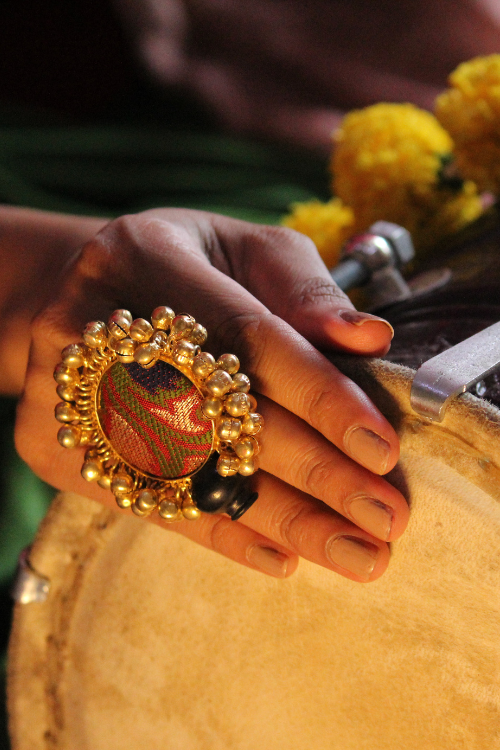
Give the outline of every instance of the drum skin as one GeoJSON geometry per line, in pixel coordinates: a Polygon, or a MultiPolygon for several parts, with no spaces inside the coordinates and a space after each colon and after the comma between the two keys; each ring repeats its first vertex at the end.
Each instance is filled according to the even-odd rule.
{"type": "Polygon", "coordinates": [[[393,546],[390,567],[382,578],[370,584],[358,584],[303,560],[290,580],[276,580],[236,564],[181,537],[134,517],[120,515],[76,495],[59,495],[43,524],[29,556],[33,567],[52,581],[48,601],[16,606],[9,658],[10,728],[13,750],[256,750],[500,750],[500,410],[468,394],[452,403],[440,425],[419,417],[408,406],[412,371],[389,363],[344,358],[338,366],[366,390],[399,431],[402,446],[401,461],[388,478],[405,492],[412,508],[408,531],[393,546]]]}

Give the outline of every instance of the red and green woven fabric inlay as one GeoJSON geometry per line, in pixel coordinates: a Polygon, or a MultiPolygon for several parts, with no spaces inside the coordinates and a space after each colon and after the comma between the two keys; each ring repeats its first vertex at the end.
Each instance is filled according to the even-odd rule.
{"type": "Polygon", "coordinates": [[[127,364],[115,363],[102,377],[98,395],[98,414],[102,429],[117,453],[132,466],[145,473],[164,479],[173,479],[191,474],[203,465],[210,455],[213,437],[211,421],[206,419],[201,410],[202,397],[192,382],[174,367],[164,362],[160,361],[150,369],[145,369],[135,363],[127,364]]]}

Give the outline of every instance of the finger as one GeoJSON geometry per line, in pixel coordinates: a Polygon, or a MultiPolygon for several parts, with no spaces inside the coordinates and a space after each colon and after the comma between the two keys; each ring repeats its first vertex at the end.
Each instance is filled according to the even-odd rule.
{"type": "MultiPolygon", "coordinates": [[[[321,503],[264,472],[260,472],[257,478],[258,501],[245,515],[242,522],[234,522],[223,516],[212,516],[205,514],[195,522],[184,521],[166,526],[158,515],[154,514],[146,519],[164,528],[175,531],[237,562],[277,577],[288,577],[296,569],[299,555],[356,581],[374,580],[385,571],[389,558],[388,546],[336,514],[321,503]]],[[[80,473],[82,458],[80,451],[71,452],[62,450],[56,440],[57,425],[51,440],[46,440],[44,445],[34,444],[29,455],[38,457],[39,465],[33,465],[40,476],[59,488],[87,496],[120,513],[131,513],[117,508],[111,492],[84,481],[80,473]]],[[[29,405],[33,420],[46,419],[47,413],[42,402],[36,400],[29,405]]],[[[28,433],[32,440],[36,440],[36,434],[28,433]]]]}
{"type": "Polygon", "coordinates": [[[315,430],[291,413],[264,397],[259,397],[259,411],[264,416],[266,427],[260,438],[261,450],[258,460],[260,468],[271,473],[288,484],[321,501],[377,538],[390,542],[400,537],[406,528],[409,518],[409,508],[402,494],[386,481],[363,468],[344,455],[315,430]]]}
{"type": "MultiPolygon", "coordinates": [[[[296,394],[287,394],[286,372],[281,370],[283,362],[286,370],[295,357],[303,357],[303,365],[311,376],[326,366],[328,392],[332,390],[332,379],[338,376],[340,384],[349,382],[312,347],[234,281],[212,267],[205,256],[199,254],[188,233],[153,217],[146,219],[146,227],[137,219],[117,223],[110,232],[103,232],[99,242],[91,243],[81,255],[68,281],[61,289],[60,297],[36,322],[33,329],[34,339],[29,371],[29,385],[20,408],[18,427],[20,452],[28,457],[33,468],[54,485],[85,494],[108,504],[114,503],[111,495],[97,487],[84,483],[79,474],[82,451],[69,454],[57,444],[55,437],[57,426],[52,417],[54,387],[51,372],[62,346],[79,337],[77,333],[89,317],[104,317],[115,307],[125,302],[143,315],[160,301],[165,301],[165,288],[179,310],[185,308],[187,299],[196,315],[204,310],[217,332],[215,339],[226,349],[227,335],[239,345],[249,343],[249,360],[264,389],[269,387],[268,379],[272,374],[267,363],[268,356],[272,351],[285,385],[284,401],[301,403],[296,394]],[[269,352],[262,348],[261,336],[248,335],[248,319],[251,326],[262,326],[265,347],[271,345],[269,352]]],[[[364,395],[354,392],[340,404],[343,408],[358,405],[362,417],[372,410],[374,419],[386,424],[382,417],[364,395]]],[[[298,384],[292,379],[292,391],[298,384]]],[[[231,554],[237,555],[236,546],[231,554]]]]}
{"type": "MultiPolygon", "coordinates": [[[[87,289],[81,301],[101,295],[116,300],[118,289],[123,298],[144,314],[166,296],[177,309],[183,309],[189,299],[190,312],[212,332],[210,339],[221,351],[232,351],[238,355],[256,390],[299,416],[355,460],[376,473],[383,474],[395,466],[399,453],[398,439],[393,429],[360,388],[342,374],[323,356],[288,324],[271,314],[263,304],[239,284],[213,266],[206,257],[195,252],[194,233],[203,233],[203,241],[208,246],[220,242],[213,254],[220,251],[221,234],[210,235],[211,215],[187,212],[197,220],[192,230],[186,230],[186,212],[169,212],[170,222],[159,219],[163,212],[148,212],[147,216],[126,218],[101,237],[106,249],[104,255],[98,244],[90,246],[80,265],[80,274],[84,273],[88,264],[92,265],[93,287],[87,289]],[[114,245],[116,254],[109,255],[114,245]],[[186,261],[190,269],[186,274],[186,261]]],[[[86,285],[80,280],[70,291],[69,304],[73,305],[74,295],[86,285]]]]}
{"type": "MultiPolygon", "coordinates": [[[[135,248],[135,274],[139,273],[140,282],[130,289],[130,280],[121,274],[122,291],[143,301],[146,291],[162,285],[164,294],[165,253],[177,283],[169,284],[169,296],[173,303],[178,297],[181,301],[192,296],[196,301],[198,280],[213,267],[235,280],[268,309],[285,320],[317,347],[335,347],[345,351],[374,356],[382,354],[388,350],[393,333],[391,325],[379,317],[355,311],[347,297],[333,282],[313,243],[303,235],[283,227],[265,227],[208,213],[179,210],[156,210],[134,217],[124,217],[106,229],[106,234],[115,233],[113,243],[135,248]],[[192,243],[189,253],[190,264],[196,262],[199,272],[192,268],[186,273],[186,254],[189,237],[192,243]],[[207,258],[193,253],[193,246],[207,247],[207,258]],[[155,269],[153,261],[155,255],[159,261],[155,269]],[[156,274],[155,278],[150,277],[153,269],[156,274]],[[179,252],[171,252],[178,246],[179,252]]],[[[212,305],[220,303],[214,293],[210,301],[212,305]]]]}
{"type": "Polygon", "coordinates": [[[203,516],[197,523],[183,522],[169,527],[200,544],[245,565],[250,565],[278,578],[288,576],[296,569],[298,556],[357,582],[366,582],[375,580],[383,574],[389,562],[390,554],[387,544],[363,531],[325,506],[269,474],[261,472],[258,479],[259,500],[246,513],[240,521],[233,522],[224,516],[203,516]]]}
{"type": "MultiPolygon", "coordinates": [[[[297,554],[357,581],[372,580],[382,574],[388,564],[388,551],[385,545],[346,520],[340,519],[336,513],[308,496],[261,471],[258,480],[259,500],[247,521],[235,523],[226,518],[204,515],[195,523],[185,521],[168,527],[240,563],[274,576],[283,577],[290,575],[297,567],[297,554]]],[[[59,426],[52,421],[53,426],[42,442],[34,430],[24,431],[23,450],[32,458],[31,464],[40,476],[55,486],[90,497],[119,512],[130,513],[118,509],[110,492],[84,481],[80,473],[82,461],[81,451],[64,451],[57,442],[56,435],[59,426]],[[33,444],[27,447],[26,438],[33,444]]],[[[49,425],[52,409],[48,399],[35,398],[27,399],[22,410],[23,419],[29,418],[32,425],[49,425]]],[[[163,521],[156,514],[147,519],[165,528],[163,521]]]]}
{"type": "Polygon", "coordinates": [[[173,223],[160,220],[156,211],[145,216],[125,218],[114,223],[83,250],[58,299],[34,324],[34,342],[29,370],[31,386],[20,406],[20,448],[24,439],[31,446],[32,436],[22,436],[31,419],[21,420],[30,407],[38,409],[37,400],[42,391],[48,394],[47,422],[37,421],[32,429],[43,445],[44,424],[51,423],[52,368],[57,362],[61,348],[75,339],[75,331],[81,330],[89,318],[107,317],[114,307],[130,306],[136,314],[145,315],[166,298],[178,311],[189,307],[191,313],[211,331],[220,352],[235,351],[258,391],[299,416],[355,460],[380,475],[391,469],[397,460],[399,448],[396,433],[366,395],[286,323],[270,314],[264,306],[237,283],[213,267],[205,256],[200,254],[190,233],[173,223]]]}
{"type": "Polygon", "coordinates": [[[222,246],[231,244],[232,265],[235,279],[275,314],[282,318],[317,347],[336,347],[348,352],[377,356],[387,352],[394,331],[388,322],[376,316],[356,311],[348,298],[333,281],[313,242],[302,234],[282,227],[267,227],[241,223],[236,225],[214,217],[213,222],[222,246]]]}
{"type": "MultiPolygon", "coordinates": [[[[183,521],[170,525],[169,529],[178,533],[236,562],[277,578],[289,577],[296,570],[299,560],[297,553],[255,531],[249,527],[239,522],[233,522],[226,516],[205,514],[194,523],[189,521],[183,521]]],[[[156,523],[161,526],[166,526],[161,520],[155,519],[156,523]]]]}
{"type": "Polygon", "coordinates": [[[257,391],[296,415],[361,465],[378,474],[383,474],[393,468],[399,456],[399,443],[395,431],[362,390],[340,372],[312,346],[282,321],[273,316],[249,314],[240,317],[229,316],[219,330],[221,336],[239,356],[257,391]]]}
{"type": "Polygon", "coordinates": [[[257,484],[259,499],[241,519],[242,523],[287,549],[295,552],[304,558],[353,580],[361,582],[371,581],[381,576],[387,567],[390,556],[388,545],[366,532],[317,501],[269,474],[261,472],[258,477],[257,484]]]}
{"type": "MultiPolygon", "coordinates": [[[[298,556],[295,552],[240,523],[231,521],[227,516],[203,514],[196,522],[184,520],[169,524],[162,520],[156,512],[145,519],[137,519],[138,524],[143,520],[154,523],[166,530],[175,531],[236,562],[259,571],[278,578],[290,577],[296,569],[298,564],[298,556]]],[[[41,445],[33,445],[30,455],[39,456],[39,465],[34,467],[38,474],[44,479],[64,491],[72,491],[95,500],[117,513],[130,517],[130,510],[119,508],[112,493],[103,489],[94,483],[90,484],[83,479],[80,472],[82,461],[81,451],[61,451],[57,449],[56,429],[45,447],[46,452],[42,459],[41,445]]],[[[40,409],[32,414],[33,418],[47,418],[45,410],[40,409]]]]}

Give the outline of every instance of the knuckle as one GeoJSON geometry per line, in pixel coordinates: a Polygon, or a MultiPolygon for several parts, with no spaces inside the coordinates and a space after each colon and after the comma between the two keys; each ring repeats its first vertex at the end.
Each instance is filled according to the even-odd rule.
{"type": "Polygon", "coordinates": [[[263,342],[265,338],[265,331],[273,316],[266,312],[250,312],[226,317],[214,331],[214,338],[219,348],[226,347],[230,351],[234,352],[242,359],[251,364],[252,371],[258,369],[262,353],[263,342]]]}
{"type": "Polygon", "coordinates": [[[323,424],[331,418],[338,420],[341,415],[332,413],[334,407],[332,399],[332,387],[324,384],[311,383],[305,391],[303,402],[305,417],[305,421],[312,426],[317,427],[323,424]]]}
{"type": "Polygon", "coordinates": [[[311,514],[311,509],[306,506],[293,503],[284,511],[282,511],[281,516],[275,520],[274,527],[278,530],[279,537],[284,545],[296,552],[299,552],[304,542],[310,526],[309,521],[311,514]]]}
{"type": "Polygon", "coordinates": [[[125,214],[112,220],[101,230],[95,238],[105,245],[117,242],[121,244],[134,244],[136,234],[142,222],[142,214],[125,214]]]}
{"type": "MultiPolygon", "coordinates": [[[[103,230],[81,248],[69,273],[66,277],[65,281],[60,290],[67,295],[73,295],[78,297],[83,289],[87,289],[88,285],[99,284],[104,280],[108,282],[115,277],[115,256],[113,244],[103,230]]],[[[122,264],[126,262],[126,252],[122,257],[122,264]]]]}
{"type": "Polygon", "coordinates": [[[159,276],[165,269],[165,258],[185,256],[189,244],[186,240],[186,232],[173,222],[160,218],[151,211],[138,214],[124,215],[110,222],[89,242],[82,248],[76,260],[69,283],[74,289],[75,295],[86,289],[89,297],[98,290],[103,296],[115,302],[117,307],[123,306],[122,299],[132,302],[140,297],[145,284],[150,283],[151,277],[159,276]]]}
{"type": "Polygon", "coordinates": [[[148,234],[148,227],[155,227],[160,223],[164,228],[164,232],[167,236],[170,228],[171,233],[175,228],[167,222],[146,213],[125,214],[109,222],[94,238],[84,245],[79,255],[76,266],[78,271],[83,277],[98,278],[110,270],[115,274],[129,271],[133,264],[137,265],[138,259],[148,251],[152,242],[148,234]]]}
{"type": "MultiPolygon", "coordinates": [[[[71,321],[67,319],[64,306],[56,303],[44,309],[35,316],[30,323],[30,335],[33,348],[33,353],[36,353],[38,361],[52,361],[54,356],[54,352],[60,352],[62,349],[75,334],[74,328],[71,321]]],[[[28,377],[30,373],[30,369],[28,369],[28,377]]]]}
{"type": "Polygon", "coordinates": [[[195,254],[193,239],[188,228],[170,219],[158,215],[152,210],[144,213],[124,215],[112,221],[89,243],[83,248],[78,263],[78,269],[83,276],[95,278],[113,278],[115,285],[118,283],[131,291],[138,282],[145,282],[150,275],[164,270],[165,259],[183,263],[189,262],[189,255],[195,254]]]}
{"type": "Polygon", "coordinates": [[[246,236],[245,248],[247,256],[251,256],[257,250],[260,256],[265,256],[272,252],[279,255],[283,253],[298,252],[303,256],[306,254],[306,261],[308,255],[313,254],[316,258],[318,254],[316,246],[310,238],[290,228],[281,226],[255,225],[252,229],[246,236]]]}
{"type": "Polygon", "coordinates": [[[317,252],[314,242],[307,236],[291,228],[283,226],[274,226],[261,226],[260,229],[262,237],[266,242],[273,241],[277,244],[296,245],[300,245],[301,247],[310,248],[317,252]]]}
{"type": "Polygon", "coordinates": [[[210,529],[209,536],[209,545],[212,550],[220,553],[225,554],[228,548],[228,541],[232,530],[230,525],[231,521],[224,516],[221,515],[216,517],[216,518],[210,529]]]}
{"type": "Polygon", "coordinates": [[[164,246],[177,245],[185,242],[189,234],[189,230],[170,218],[158,215],[154,210],[135,214],[127,214],[116,219],[104,228],[103,240],[111,239],[115,246],[131,248],[134,253],[150,250],[154,247],[159,245],[164,246]]]}
{"type": "Polygon", "coordinates": [[[110,270],[110,266],[115,266],[117,251],[119,251],[120,266],[127,265],[131,252],[135,253],[138,249],[137,234],[139,219],[137,215],[124,215],[110,222],[91,240],[83,246],[76,263],[76,272],[83,277],[93,279],[100,278],[110,270]]]}
{"type": "Polygon", "coordinates": [[[292,301],[295,307],[300,306],[300,307],[328,303],[346,303],[350,308],[351,304],[347,296],[334,282],[322,277],[311,277],[295,291],[295,297],[292,301]]]}
{"type": "Polygon", "coordinates": [[[301,489],[310,495],[319,499],[325,493],[325,489],[331,481],[332,473],[332,461],[324,456],[324,451],[320,449],[315,448],[310,450],[308,454],[301,456],[298,472],[300,485],[301,489]]]}
{"type": "Polygon", "coordinates": [[[248,237],[251,247],[247,248],[248,253],[255,250],[257,244],[257,249],[261,257],[269,256],[270,252],[277,258],[282,258],[284,253],[300,257],[306,265],[310,258],[318,259],[318,254],[317,247],[311,239],[303,234],[293,229],[282,226],[256,226],[253,232],[248,237]]]}
{"type": "Polygon", "coordinates": [[[265,226],[260,228],[260,235],[266,244],[270,241],[279,245],[284,244],[296,243],[305,244],[310,243],[314,248],[314,243],[307,237],[290,228],[281,226],[265,226]]]}
{"type": "Polygon", "coordinates": [[[53,340],[57,337],[59,328],[59,321],[58,316],[53,307],[48,307],[36,315],[32,320],[30,324],[30,329],[33,342],[34,341],[48,341],[46,342],[57,344],[57,340],[53,340]]]}
{"type": "Polygon", "coordinates": [[[258,313],[242,313],[227,317],[219,325],[216,331],[216,336],[232,347],[239,345],[245,346],[252,345],[259,336],[262,325],[262,316],[258,313]]]}

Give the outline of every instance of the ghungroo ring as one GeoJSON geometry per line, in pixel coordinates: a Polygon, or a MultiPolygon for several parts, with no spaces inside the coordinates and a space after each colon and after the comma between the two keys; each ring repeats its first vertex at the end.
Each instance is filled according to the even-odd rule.
{"type": "Polygon", "coordinates": [[[87,447],[81,473],[84,478],[112,491],[120,508],[131,508],[137,516],[147,516],[156,510],[165,522],[198,518],[202,512],[227,514],[234,520],[240,517],[257,498],[246,478],[255,472],[259,444],[256,436],[263,427],[263,419],[256,411],[256,399],[249,394],[250,382],[247,376],[239,372],[239,359],[233,354],[224,354],[216,361],[212,355],[200,350],[207,337],[207,331],[188,314],[176,315],[170,308],[162,306],[153,311],[150,322],[142,318],[134,319],[128,310],[115,310],[106,324],[100,321],[91,322],[84,329],[81,343],[70,344],[61,353],[62,360],[53,373],[61,401],[55,408],[56,419],[63,424],[58,433],[59,443],[66,448],[87,447]]]}

